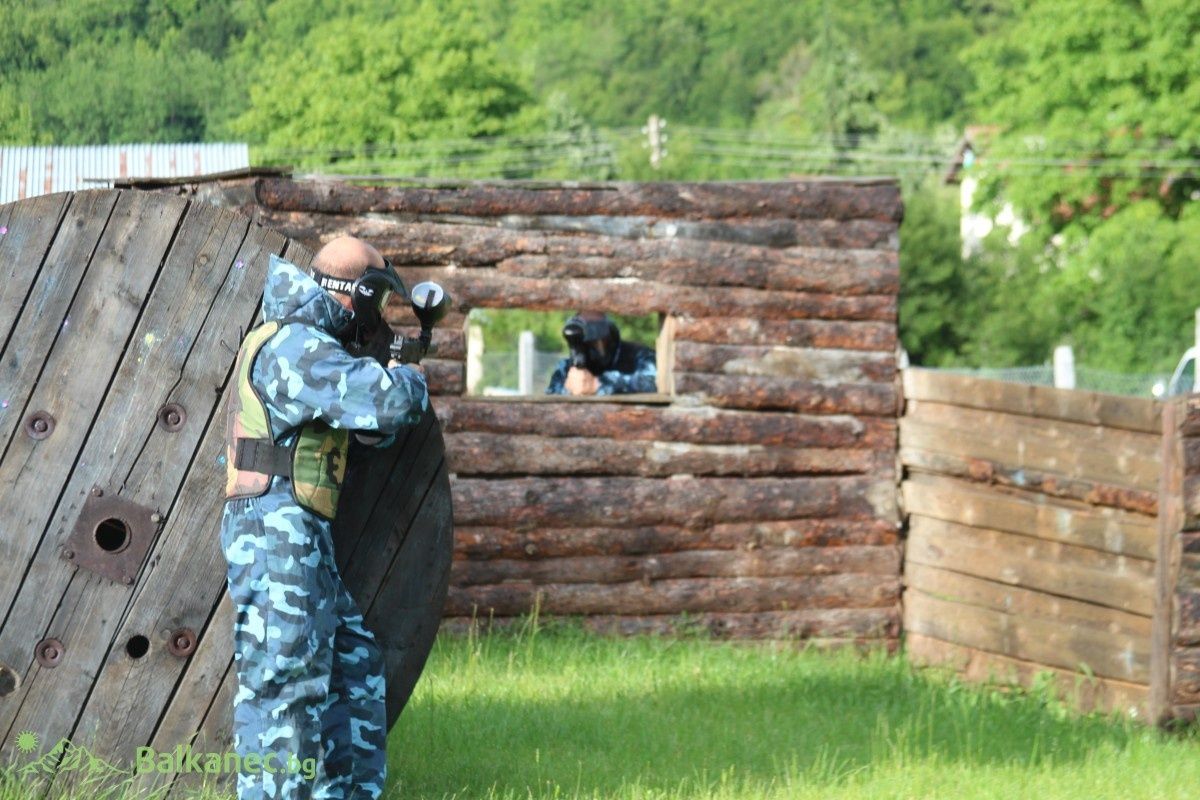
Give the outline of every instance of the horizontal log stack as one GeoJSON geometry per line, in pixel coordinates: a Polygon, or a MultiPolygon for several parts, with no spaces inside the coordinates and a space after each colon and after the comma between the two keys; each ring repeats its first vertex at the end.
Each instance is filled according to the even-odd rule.
{"type": "Polygon", "coordinates": [[[1052,675],[1062,694],[1083,707],[1117,710],[1145,717],[1148,711],[1158,538],[1157,515],[1162,447],[1162,405],[1156,401],[994,381],[911,368],[904,375],[905,411],[900,424],[900,455],[905,471],[902,502],[907,518],[904,615],[907,652],[918,662],[946,664],[972,679],[1031,684],[1043,672],[1052,675]]]}
{"type": "MultiPolygon", "coordinates": [[[[781,182],[548,185],[509,183],[403,186],[262,176],[172,189],[240,208],[264,224],[315,248],[336,235],[353,234],[372,242],[399,267],[407,282],[435,278],[451,292],[457,308],[437,335],[439,354],[426,365],[453,472],[457,554],[448,607],[450,617],[512,617],[538,607],[541,613],[583,615],[593,627],[622,631],[667,631],[697,625],[720,636],[896,644],[899,633],[900,541],[896,500],[898,225],[903,211],[898,186],[891,180],[810,180],[781,182]],[[622,314],[660,314],[668,327],[674,396],[657,403],[519,401],[464,396],[464,314],[474,307],[571,311],[588,306],[622,314]]],[[[395,305],[388,319],[398,327],[412,325],[411,312],[395,305]]]]}

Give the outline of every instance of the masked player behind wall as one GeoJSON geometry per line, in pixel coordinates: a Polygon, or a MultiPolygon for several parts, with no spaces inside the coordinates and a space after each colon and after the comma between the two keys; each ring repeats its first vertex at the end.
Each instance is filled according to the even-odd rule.
{"type": "Polygon", "coordinates": [[[655,349],[635,342],[622,341],[618,326],[603,312],[584,311],[568,319],[563,328],[563,334],[571,354],[559,363],[546,390],[546,394],[595,395],[608,395],[634,393],[654,393],[658,388],[655,349]]]}

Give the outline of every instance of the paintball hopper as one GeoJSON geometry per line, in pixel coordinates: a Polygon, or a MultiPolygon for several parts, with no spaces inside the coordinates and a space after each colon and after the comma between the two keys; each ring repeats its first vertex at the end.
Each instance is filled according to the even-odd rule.
{"type": "Polygon", "coordinates": [[[439,284],[431,281],[424,281],[414,286],[409,296],[413,311],[421,326],[421,331],[417,339],[400,336],[394,340],[391,349],[391,357],[403,363],[419,363],[424,356],[436,351],[431,342],[433,328],[445,315],[451,307],[450,297],[439,284]]]}

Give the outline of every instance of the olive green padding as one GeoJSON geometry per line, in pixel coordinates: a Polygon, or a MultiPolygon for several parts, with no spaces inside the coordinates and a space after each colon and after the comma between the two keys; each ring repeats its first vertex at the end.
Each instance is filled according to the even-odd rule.
{"type": "MultiPolygon", "coordinates": [[[[234,449],[237,438],[272,440],[266,406],[250,380],[250,369],[259,351],[281,326],[277,320],[256,327],[247,334],[239,351],[235,372],[237,383],[228,408],[226,459],[226,498],[262,496],[269,486],[271,475],[234,468],[234,449]]],[[[349,430],[332,428],[320,419],[303,424],[292,446],[292,494],[299,505],[327,519],[334,518],[345,473],[349,447],[349,430]]]]}
{"type": "Polygon", "coordinates": [[[344,429],[334,429],[319,420],[305,424],[294,446],[292,474],[294,495],[300,505],[328,519],[332,519],[336,511],[340,489],[344,478],[349,446],[349,432],[344,429]]]}
{"type": "Polygon", "coordinates": [[[226,474],[226,498],[260,496],[267,490],[272,476],[262,473],[236,469],[234,455],[236,442],[239,438],[256,439],[271,439],[267,407],[250,380],[250,370],[260,349],[281,327],[279,321],[272,321],[252,329],[245,337],[239,349],[235,371],[236,383],[227,408],[226,474]]]}

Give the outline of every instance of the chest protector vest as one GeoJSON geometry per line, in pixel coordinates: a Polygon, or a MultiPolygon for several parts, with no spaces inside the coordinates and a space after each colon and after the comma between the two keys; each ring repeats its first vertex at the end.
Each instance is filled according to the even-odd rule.
{"type": "Polygon", "coordinates": [[[268,490],[273,474],[290,477],[293,497],[300,506],[326,519],[333,520],[346,468],[349,445],[349,430],[336,429],[319,420],[310,421],[282,435],[281,440],[291,439],[290,444],[278,445],[272,436],[267,406],[251,380],[252,365],[261,348],[282,327],[280,321],[270,321],[251,330],[244,339],[237,356],[234,373],[236,383],[227,408],[226,431],[226,499],[262,496],[268,490]]]}

